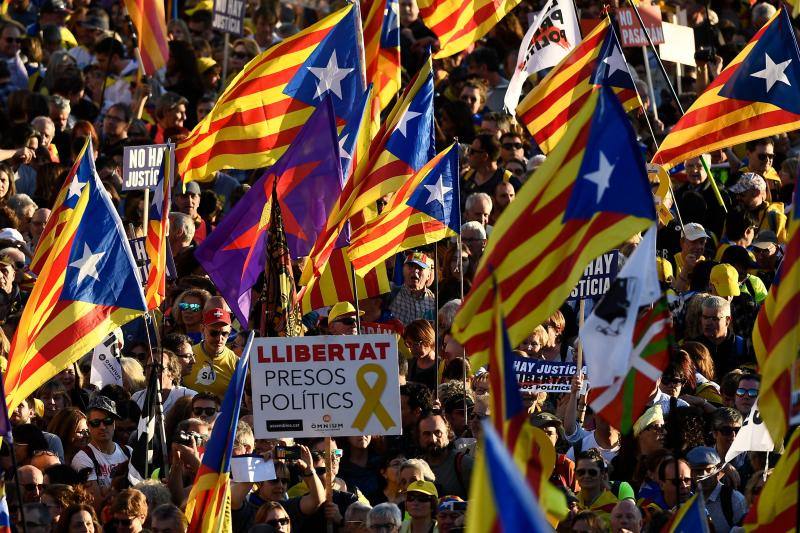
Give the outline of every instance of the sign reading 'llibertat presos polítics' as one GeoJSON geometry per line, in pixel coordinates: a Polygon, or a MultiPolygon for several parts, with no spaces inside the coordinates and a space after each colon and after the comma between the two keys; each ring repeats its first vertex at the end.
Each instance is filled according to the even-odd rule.
{"type": "Polygon", "coordinates": [[[288,338],[256,338],[251,353],[252,402],[256,438],[301,437],[373,435],[398,435],[402,433],[398,369],[397,336],[385,334],[351,336],[323,336],[288,338]]]}

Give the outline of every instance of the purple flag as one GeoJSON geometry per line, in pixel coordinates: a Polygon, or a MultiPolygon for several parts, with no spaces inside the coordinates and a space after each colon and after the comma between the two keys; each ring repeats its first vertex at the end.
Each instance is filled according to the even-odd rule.
{"type": "Polygon", "coordinates": [[[214,231],[198,246],[195,255],[230,306],[241,324],[246,327],[251,309],[251,289],[264,269],[266,260],[266,243],[270,217],[270,202],[273,180],[278,177],[277,188],[288,244],[292,257],[296,258],[308,255],[319,234],[325,226],[330,210],[341,194],[343,183],[333,106],[328,96],[317,108],[284,154],[252,187],[238,203],[227,213],[214,231]]]}

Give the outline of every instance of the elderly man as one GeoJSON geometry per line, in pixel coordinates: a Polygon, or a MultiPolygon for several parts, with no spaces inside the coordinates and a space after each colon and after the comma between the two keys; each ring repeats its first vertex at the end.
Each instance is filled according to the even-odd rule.
{"type": "Polygon", "coordinates": [[[770,230],[774,232],[781,243],[785,243],[787,238],[786,229],[787,218],[783,211],[783,204],[779,203],[773,204],[766,200],[766,182],[762,176],[752,173],[746,173],[729,189],[731,193],[736,195],[737,203],[744,211],[751,224],[755,227],[756,233],[765,230],[770,230]]]}
{"type": "Polygon", "coordinates": [[[492,199],[487,193],[471,193],[467,198],[465,204],[464,220],[467,222],[474,221],[481,223],[485,228],[488,224],[492,209],[492,199]]]}
{"type": "MultiPolygon", "coordinates": [[[[358,333],[355,307],[349,302],[337,302],[329,311],[327,322],[328,326],[328,332],[332,335],[357,335],[358,333]]],[[[364,311],[360,311],[359,316],[363,315],[364,311]]]]}
{"type": "MultiPolygon", "coordinates": [[[[688,159],[684,163],[687,179],[686,183],[675,191],[675,199],[679,209],[683,208],[687,193],[695,193],[700,195],[705,204],[705,215],[702,220],[703,226],[718,237],[722,236],[726,210],[719,202],[716,196],[712,182],[703,166],[703,159],[710,168],[711,158],[707,153],[700,156],[688,159]]],[[[724,190],[719,191],[726,206],[730,205],[730,198],[724,190]]]]}
{"type": "Polygon", "coordinates": [[[31,250],[35,250],[37,245],[51,214],[51,210],[47,208],[40,208],[33,212],[29,225],[29,233],[30,239],[29,246],[31,250]]]}
{"type": "Polygon", "coordinates": [[[673,264],[676,275],[673,282],[673,286],[676,290],[681,291],[687,290],[690,284],[690,276],[694,270],[695,265],[699,262],[705,259],[703,255],[709,236],[702,225],[697,223],[688,223],[684,225],[680,241],[680,251],[673,256],[673,264]]]}
{"type": "Polygon", "coordinates": [[[643,521],[641,512],[634,501],[626,498],[615,505],[611,513],[611,529],[612,533],[621,533],[625,532],[632,533],[640,533],[642,529],[643,521]]]}
{"type": "Polygon", "coordinates": [[[702,492],[707,512],[715,531],[725,532],[740,524],[747,511],[747,504],[743,495],[739,492],[723,484],[720,480],[722,476],[719,466],[722,462],[714,448],[700,446],[692,449],[688,452],[686,458],[689,463],[693,482],[702,492]]]}
{"type": "Polygon", "coordinates": [[[406,325],[417,319],[435,320],[436,311],[435,304],[435,297],[432,291],[427,288],[429,279],[433,276],[433,263],[426,254],[418,252],[412,252],[407,254],[403,269],[403,285],[396,292],[389,308],[396,318],[406,325]]]}
{"type": "Polygon", "coordinates": [[[0,255],[0,323],[4,322],[6,318],[21,312],[23,304],[23,298],[16,280],[17,272],[15,265],[17,261],[9,255],[0,255]]]}
{"type": "Polygon", "coordinates": [[[487,235],[485,226],[479,222],[475,221],[469,221],[461,225],[461,238],[463,243],[470,249],[471,255],[470,260],[472,264],[477,265],[481,258],[485,249],[487,240],[487,235]]]}
{"type": "Polygon", "coordinates": [[[23,499],[24,503],[41,502],[41,494],[44,487],[44,479],[42,471],[34,466],[27,465],[19,467],[17,473],[23,493],[23,499]]]}
{"type": "Polygon", "coordinates": [[[754,359],[749,351],[743,338],[734,334],[730,327],[731,321],[731,310],[730,303],[727,299],[717,296],[709,296],[702,302],[701,329],[703,334],[691,340],[702,343],[710,351],[716,371],[716,375],[720,377],[730,371],[742,365],[754,363],[754,359]]]}

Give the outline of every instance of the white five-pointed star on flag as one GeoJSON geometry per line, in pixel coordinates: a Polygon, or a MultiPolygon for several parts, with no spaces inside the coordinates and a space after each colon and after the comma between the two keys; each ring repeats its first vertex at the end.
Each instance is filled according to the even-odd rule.
{"type": "Polygon", "coordinates": [[[97,264],[107,252],[101,252],[93,253],[87,243],[84,243],[84,248],[82,257],[69,264],[69,267],[79,268],[77,283],[79,286],[87,276],[99,281],[99,275],[97,269],[97,264]]]}
{"type": "Polygon", "coordinates": [[[407,137],[407,133],[406,130],[408,122],[422,115],[422,113],[411,111],[409,107],[401,117],[395,129],[395,130],[400,132],[404,137],[407,137]]]}
{"type": "Polygon", "coordinates": [[[777,82],[782,82],[791,87],[791,84],[785,73],[786,68],[787,68],[793,59],[790,59],[776,64],[769,55],[765,53],[766,62],[765,69],[749,74],[753,77],[764,79],[766,82],[766,91],[769,92],[777,82]]]}
{"type": "Polygon", "coordinates": [[[617,71],[627,72],[627,68],[624,56],[618,47],[614,46],[612,52],[613,53],[602,60],[608,67],[607,77],[612,76],[617,71]]]}
{"type": "Polygon", "coordinates": [[[70,183],[68,191],[68,198],[70,199],[74,196],[80,196],[83,189],[87,184],[87,182],[83,182],[79,181],[77,174],[76,174],[73,179],[70,183]]]}
{"type": "Polygon", "coordinates": [[[346,141],[349,136],[349,132],[348,134],[343,135],[339,142],[339,146],[340,158],[343,159],[352,160],[352,156],[346,151],[345,146],[346,141]]]}
{"type": "Polygon", "coordinates": [[[595,184],[597,188],[597,196],[596,203],[599,204],[605,192],[610,187],[610,178],[613,171],[614,167],[608,160],[604,153],[600,152],[599,168],[596,171],[584,174],[584,179],[595,184]]]}
{"type": "Polygon", "coordinates": [[[444,196],[453,189],[452,188],[444,185],[442,177],[440,176],[437,181],[434,185],[430,185],[426,184],[423,186],[429,191],[429,197],[427,201],[426,200],[426,205],[431,203],[437,200],[440,204],[444,205],[444,196]]]}
{"type": "Polygon", "coordinates": [[[352,68],[339,68],[335,49],[330,58],[326,67],[308,67],[309,71],[319,80],[317,86],[315,97],[321,98],[327,91],[331,91],[340,99],[342,99],[342,94],[341,81],[347,77],[354,69],[352,68]]]}

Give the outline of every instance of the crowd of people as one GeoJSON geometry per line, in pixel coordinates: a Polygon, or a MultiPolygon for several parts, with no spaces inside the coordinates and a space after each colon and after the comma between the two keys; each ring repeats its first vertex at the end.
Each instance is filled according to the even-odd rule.
{"type": "MultiPolygon", "coordinates": [[[[399,437],[357,435],[333,440],[332,461],[326,461],[325,439],[255,439],[249,382],[234,442],[234,455],[259,454],[275,461],[275,480],[231,483],[232,531],[318,532],[322,531],[440,533],[463,531],[470,499],[470,478],[481,435],[481,421],[490,416],[489,367],[475,368],[449,329],[470,285],[496,221],[546,158],[514,116],[503,111],[503,101],[524,32],[542,1],[525,0],[478,42],[452,57],[436,60],[436,147],[461,143],[461,238],[407,253],[391,292],[356,302],[344,302],[303,316],[305,335],[356,335],[359,321],[383,324],[399,336],[403,435],[399,437]],[[294,448],[299,458],[281,459],[276,450],[294,448]]],[[[546,433],[558,454],[550,481],[564,493],[570,511],[556,529],[579,532],[658,531],[692,494],[702,494],[713,531],[726,532],[739,527],[775,465],[778,453],[749,452],[726,462],[724,457],[759,397],[760,381],[752,344],[753,323],[775,277],[787,239],[787,219],[800,166],[800,134],[789,132],[716,151],[687,161],[672,177],[672,191],[658,200],[671,214],[658,222],[657,253],[660,281],[669,301],[676,345],[645,412],[637,413],[632,432],[624,435],[585,406],[584,375],[573,376],[569,393],[524,392],[523,399],[532,424],[546,433]]],[[[167,299],[157,318],[161,343],[152,349],[139,319],[116,332],[112,343],[123,368],[122,385],[90,384],[91,353],[57,374],[10,413],[14,447],[3,441],[0,458],[13,528],[30,533],[128,532],[183,533],[187,529],[186,502],[250,327],[239,323],[195,258],[194,251],[264,170],[230,169],[174,189],[168,240],[178,275],[168,283],[167,299]],[[127,472],[151,373],[160,373],[166,445],[154,455],[155,475],[132,486],[127,472]]],[[[97,172],[131,236],[143,235],[144,194],[139,190],[121,191],[123,147],[181,140],[210,111],[225,84],[262,51],[317,21],[335,6],[271,0],[247,1],[244,37],[227,40],[212,27],[211,2],[178,1],[178,18],[168,17],[169,61],[158,75],[140,78],[134,52],[138,44],[121,2],[102,0],[10,0],[0,24],[0,350],[4,372],[10,345],[36,277],[28,268],[61,186],[87,137],[91,138],[97,172]]],[[[695,31],[697,67],[683,67],[680,98],[686,108],[776,10],[777,2],[663,0],[663,15],[675,14],[695,31]]],[[[658,76],[651,94],[640,53],[627,57],[646,111],[629,115],[648,159],[681,115],[658,76]]],[[[574,362],[577,351],[577,306],[566,303],[516,348],[517,355],[541,360],[574,362]]],[[[403,85],[417,72],[438,37],[423,24],[416,0],[399,0],[403,85]]],[[[582,20],[601,17],[601,2],[577,0],[582,20]]],[[[638,236],[621,246],[620,263],[638,246],[638,236]]]]}

